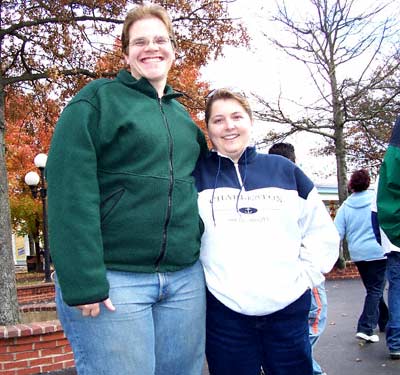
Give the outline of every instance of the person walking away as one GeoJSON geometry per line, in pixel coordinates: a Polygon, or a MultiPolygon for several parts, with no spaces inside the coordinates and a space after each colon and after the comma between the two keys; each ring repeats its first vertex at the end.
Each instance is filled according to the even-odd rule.
{"type": "Polygon", "coordinates": [[[398,117],[394,126],[388,148],[385,154],[383,162],[380,168],[378,189],[377,196],[377,212],[379,224],[392,245],[390,251],[387,255],[387,277],[389,286],[388,291],[388,298],[389,318],[386,329],[386,342],[391,358],[396,360],[400,359],[400,117],[398,117]]]}
{"type": "Polygon", "coordinates": [[[371,222],[371,205],[373,198],[373,192],[367,190],[370,184],[370,177],[368,171],[364,169],[353,171],[348,186],[351,195],[346,199],[338,210],[334,220],[339,232],[341,239],[345,238],[347,239],[351,260],[355,263],[366,291],[366,295],[362,312],[358,320],[356,337],[367,342],[375,343],[379,341],[379,336],[373,332],[379,324],[380,331],[384,331],[388,317],[388,310],[383,295],[385,284],[386,260],[383,249],[376,241],[371,222]]]}
{"type": "Polygon", "coordinates": [[[121,38],[123,54],[128,68],[120,71],[115,79],[99,79],[88,84],[71,101],[64,110],[57,124],[51,145],[47,166],[50,244],[56,271],[56,297],[58,314],[73,351],[78,375],[112,374],[125,375],[201,375],[205,357],[205,289],[204,274],[199,259],[201,228],[197,205],[197,194],[192,173],[201,150],[207,150],[205,137],[176,98],[180,96],[166,84],[168,73],[175,58],[175,41],[171,21],[165,9],[158,5],[137,6],[126,15],[121,38]]]}
{"type": "MultiPolygon", "coordinates": [[[[400,248],[392,244],[387,236],[380,226],[379,223],[377,211],[377,194],[379,182],[379,175],[375,183],[374,194],[374,198],[371,205],[371,217],[372,225],[377,242],[382,246],[387,257],[387,262],[386,273],[388,285],[388,308],[389,310],[388,321],[390,321],[390,312],[392,301],[396,302],[396,297],[393,297],[393,279],[395,283],[396,278],[393,274],[390,261],[392,260],[392,253],[400,252],[400,248]]],[[[386,323],[386,343],[389,349],[389,354],[391,359],[399,359],[399,357],[394,350],[391,351],[391,346],[388,345],[391,341],[391,333],[392,331],[388,333],[387,330],[390,325],[386,323]]]]}
{"type": "MultiPolygon", "coordinates": [[[[324,281],[311,289],[311,304],[308,321],[309,321],[309,336],[312,352],[313,354],[315,346],[326,326],[328,304],[327,303],[327,297],[325,287],[325,283],[324,281]]],[[[296,163],[295,147],[292,144],[284,142],[280,142],[272,145],[269,150],[269,154],[275,154],[283,156],[296,163]]],[[[323,370],[313,355],[313,375],[327,375],[323,370]]]]}
{"type": "Polygon", "coordinates": [[[254,147],[249,145],[253,121],[250,107],[243,93],[225,89],[218,89],[209,94],[206,106],[205,119],[213,150],[206,155],[200,157],[194,173],[199,194],[198,200],[200,215],[205,226],[201,244],[201,261],[205,271],[207,287],[206,355],[211,375],[260,375],[261,366],[267,375],[311,375],[313,370],[308,327],[308,316],[310,308],[310,290],[324,280],[323,274],[330,271],[338,257],[339,237],[331,219],[312,182],[298,166],[282,156],[257,153],[254,147]]]}

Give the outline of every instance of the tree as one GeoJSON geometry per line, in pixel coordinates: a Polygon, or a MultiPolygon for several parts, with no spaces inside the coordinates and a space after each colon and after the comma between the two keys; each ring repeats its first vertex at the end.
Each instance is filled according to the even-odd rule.
{"type": "MultiPolygon", "coordinates": [[[[11,243],[11,227],[7,172],[6,168],[5,119],[4,107],[6,94],[9,87],[44,97],[50,91],[62,101],[70,97],[89,79],[101,76],[114,76],[116,71],[102,70],[101,64],[96,64],[102,56],[110,52],[117,37],[115,33],[119,28],[127,9],[143,1],[114,0],[110,1],[98,0],[61,0],[49,1],[41,0],[12,2],[0,0],[1,17],[0,42],[1,61],[0,82],[0,279],[0,324],[10,324],[18,321],[18,309],[11,243]]],[[[174,23],[180,52],[177,63],[199,68],[209,60],[220,55],[224,45],[237,45],[249,43],[245,28],[241,24],[229,17],[227,5],[235,0],[161,0],[156,2],[167,8],[171,15],[174,23]]]]}
{"type": "MultiPolygon", "coordinates": [[[[8,88],[5,104],[5,109],[7,128],[5,139],[7,146],[7,164],[12,225],[14,232],[20,235],[27,235],[31,238],[34,245],[31,250],[36,251],[36,271],[42,271],[39,249],[39,238],[40,228],[43,228],[42,217],[42,206],[39,201],[33,199],[24,179],[26,173],[34,168],[33,159],[39,153],[48,153],[53,127],[59,114],[60,108],[59,102],[53,99],[45,98],[30,93],[8,88]]],[[[41,90],[44,94],[47,90],[41,90]]]]}
{"type": "MultiPolygon", "coordinates": [[[[398,68],[393,75],[389,75],[380,82],[380,95],[376,96],[374,91],[365,93],[364,96],[351,105],[351,113],[357,113],[360,120],[350,124],[347,133],[347,139],[350,139],[347,157],[350,163],[358,168],[367,166],[373,175],[377,176],[392,131],[392,127],[398,115],[398,110],[400,103],[400,98],[398,94],[400,83],[400,72],[398,68]]],[[[382,72],[379,66],[375,76],[386,76],[385,72],[382,72]]],[[[398,55],[396,63],[400,60],[398,55]]],[[[393,69],[389,66],[389,70],[393,69]]]]}
{"type": "Polygon", "coordinates": [[[373,120],[379,113],[383,113],[400,93],[399,86],[391,92],[391,96],[386,96],[386,100],[380,100],[379,107],[369,106],[359,113],[360,108],[368,103],[367,97],[384,98],[384,84],[399,69],[399,60],[395,58],[399,50],[396,40],[397,26],[388,17],[382,20],[383,12],[388,12],[391,2],[380,2],[371,6],[363,1],[353,0],[309,0],[306,8],[307,12],[303,18],[291,14],[286,2],[283,0],[278,2],[277,15],[271,19],[284,28],[279,39],[269,38],[272,43],[291,58],[305,66],[315,89],[316,95],[310,104],[296,103],[293,99],[290,105],[302,108],[301,114],[294,114],[286,108],[282,94],[275,103],[269,103],[258,96],[258,100],[263,107],[257,114],[260,119],[288,125],[290,129],[282,134],[270,133],[270,139],[283,138],[298,132],[308,132],[321,136],[328,141],[328,147],[322,151],[335,153],[338,184],[339,201],[343,202],[347,196],[347,155],[353,139],[348,127],[353,126],[352,134],[356,134],[355,130],[363,126],[369,135],[375,130],[373,120]],[[357,73],[350,73],[350,67],[357,73]],[[377,70],[377,60],[381,64],[377,70]],[[367,129],[367,120],[371,121],[367,129]]]}

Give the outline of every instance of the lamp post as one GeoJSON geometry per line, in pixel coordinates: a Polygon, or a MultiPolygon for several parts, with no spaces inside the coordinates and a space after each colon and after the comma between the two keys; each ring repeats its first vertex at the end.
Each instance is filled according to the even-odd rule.
{"type": "Polygon", "coordinates": [[[44,264],[45,282],[51,282],[50,260],[50,256],[48,242],[47,207],[47,187],[44,172],[47,160],[47,155],[40,152],[34,159],[34,165],[38,168],[40,172],[40,176],[35,172],[28,172],[25,176],[25,182],[29,186],[33,197],[37,198],[39,192],[42,203],[43,215],[43,227],[44,249],[44,264]],[[38,186],[40,181],[40,188],[38,186]]]}

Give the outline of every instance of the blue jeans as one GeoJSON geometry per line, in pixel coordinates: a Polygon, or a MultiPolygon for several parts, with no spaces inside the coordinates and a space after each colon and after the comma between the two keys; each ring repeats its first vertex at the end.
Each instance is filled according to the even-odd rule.
{"type": "Polygon", "coordinates": [[[260,375],[261,365],[267,375],[312,375],[312,367],[311,348],[308,333],[308,315],[310,307],[310,291],[305,292],[299,299],[280,311],[264,316],[249,316],[232,311],[216,299],[211,293],[207,291],[207,312],[206,353],[209,369],[211,375],[260,375]]]}
{"type": "Polygon", "coordinates": [[[395,252],[393,251],[387,255],[387,277],[389,285],[388,292],[389,320],[386,327],[386,339],[387,345],[390,351],[396,352],[400,351],[400,252],[395,252]]]}
{"type": "Polygon", "coordinates": [[[205,359],[205,284],[202,266],[199,262],[183,270],[171,273],[157,273],[153,274],[107,271],[107,277],[110,284],[110,298],[116,308],[116,312],[109,312],[102,304],[100,315],[94,318],[84,317],[77,308],[66,305],[62,300],[61,290],[56,283],[56,299],[58,314],[66,335],[73,349],[76,367],[79,375],[108,375],[112,374],[125,375],[201,375],[205,359]]]}
{"type": "MultiPolygon", "coordinates": [[[[327,297],[325,287],[325,283],[323,283],[313,288],[311,292],[311,305],[309,315],[309,337],[311,346],[313,351],[316,344],[325,328],[326,324],[327,314],[327,297]]],[[[313,375],[324,374],[320,366],[313,356],[313,375]]]]}
{"type": "Polygon", "coordinates": [[[361,332],[371,336],[378,323],[381,326],[385,326],[388,318],[388,309],[385,302],[384,303],[383,295],[386,279],[386,259],[382,259],[380,260],[355,262],[356,265],[367,293],[365,298],[363,310],[358,321],[357,332],[361,332]]]}

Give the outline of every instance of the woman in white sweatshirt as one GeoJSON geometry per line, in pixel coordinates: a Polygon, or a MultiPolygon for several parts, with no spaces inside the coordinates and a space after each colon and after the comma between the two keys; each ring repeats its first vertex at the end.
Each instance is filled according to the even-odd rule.
{"type": "Polygon", "coordinates": [[[206,108],[206,122],[213,149],[206,157],[199,159],[195,172],[196,183],[199,193],[199,211],[205,227],[200,256],[205,272],[208,291],[207,296],[207,327],[206,352],[210,373],[214,375],[259,375],[261,366],[270,375],[309,375],[313,374],[310,344],[308,334],[308,315],[310,307],[310,289],[324,280],[323,274],[330,271],[338,257],[339,239],[336,229],[311,180],[293,163],[282,156],[257,153],[254,147],[249,146],[253,120],[249,104],[243,95],[224,89],[214,91],[209,97],[206,108]]]}

